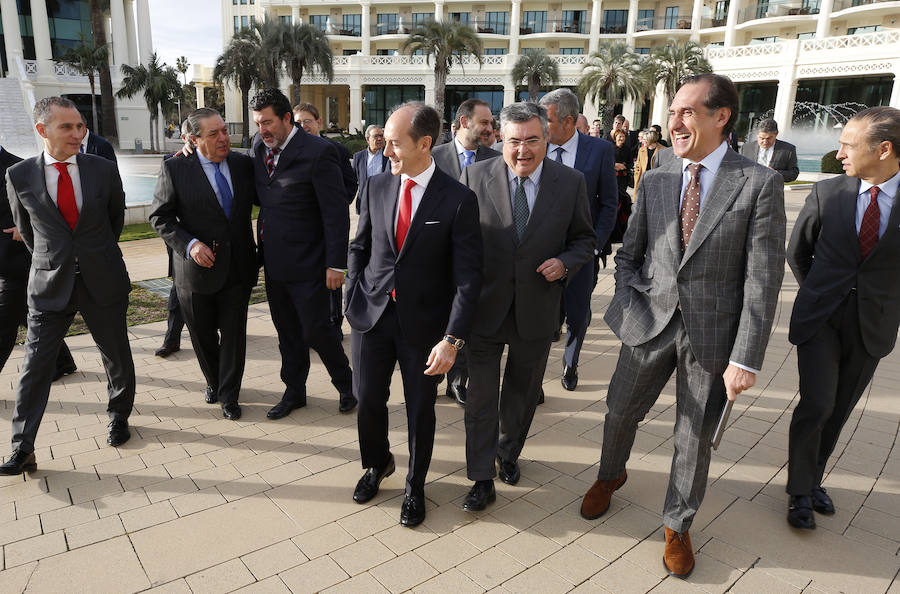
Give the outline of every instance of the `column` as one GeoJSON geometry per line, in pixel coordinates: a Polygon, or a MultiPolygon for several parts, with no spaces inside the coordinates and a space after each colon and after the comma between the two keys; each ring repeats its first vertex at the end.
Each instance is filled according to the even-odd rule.
{"type": "Polygon", "coordinates": [[[205,96],[204,92],[206,85],[202,83],[195,83],[196,93],[196,103],[198,108],[205,107],[205,96]]]}
{"type": "Polygon", "coordinates": [[[137,5],[138,42],[140,63],[145,64],[149,63],[153,50],[149,5],[149,0],[136,0],[137,5]]]}
{"type": "Polygon", "coordinates": [[[699,44],[700,38],[699,31],[701,27],[701,20],[704,4],[703,0],[694,0],[692,9],[691,28],[691,40],[699,44]]]}
{"type": "MultiPolygon", "coordinates": [[[[515,84],[510,73],[504,76],[504,107],[514,103],[517,101],[515,84]]],[[[511,72],[511,68],[514,63],[510,59],[509,68],[508,68],[511,72]]]]}
{"type": "Polygon", "coordinates": [[[441,0],[436,0],[435,3],[435,10],[434,8],[435,20],[438,22],[443,22],[444,18],[444,2],[441,0]]]}
{"type": "Polygon", "coordinates": [[[776,98],[776,103],[773,116],[777,123],[780,135],[786,135],[790,133],[796,93],[797,87],[797,82],[794,76],[794,65],[784,69],[779,77],[778,88],[776,98]]]}
{"type": "Polygon", "coordinates": [[[135,22],[134,4],[134,0],[124,0],[126,38],[128,46],[128,64],[133,65],[139,63],[139,56],[137,46],[137,34],[135,22]]]}
{"type": "Polygon", "coordinates": [[[623,100],[623,105],[622,114],[629,122],[632,130],[639,130],[635,126],[634,111],[635,113],[636,103],[633,97],[628,97],[623,100]]]}
{"type": "Polygon", "coordinates": [[[592,96],[589,95],[585,97],[584,105],[582,106],[581,113],[585,115],[589,122],[590,125],[594,119],[601,119],[599,113],[598,107],[594,104],[592,96]]]}
{"type": "Polygon", "coordinates": [[[49,27],[49,22],[45,0],[31,0],[32,23],[38,71],[39,78],[51,78],[55,79],[55,75],[49,27]]]}
{"type": "Polygon", "coordinates": [[[663,132],[663,136],[667,136],[667,121],[668,103],[666,97],[664,84],[661,82],[656,85],[655,93],[652,101],[650,121],[651,124],[659,124],[662,128],[663,132]]]}
{"type": "Polygon", "coordinates": [[[293,25],[300,24],[300,8],[299,4],[291,6],[291,21],[293,25]]]}
{"type": "Polygon", "coordinates": [[[512,0],[510,18],[510,29],[509,34],[510,38],[509,43],[509,55],[515,55],[519,54],[519,32],[521,21],[521,0],[512,0]]]}
{"type": "Polygon", "coordinates": [[[4,42],[10,78],[19,78],[20,74],[24,76],[24,72],[20,73],[19,68],[20,61],[23,59],[23,49],[16,0],[0,0],[0,16],[4,33],[4,42]]]}
{"type": "Polygon", "coordinates": [[[361,34],[362,38],[361,47],[361,51],[362,55],[371,55],[371,10],[369,1],[363,1],[361,7],[362,11],[361,16],[361,34]]]}
{"type": "Polygon", "coordinates": [[[894,74],[894,78],[891,95],[889,103],[890,106],[896,108],[900,108],[900,61],[895,62],[894,74]]]}
{"type": "Polygon", "coordinates": [[[817,19],[816,38],[821,39],[829,36],[830,30],[830,19],[833,8],[833,0],[821,0],[817,19]]]}
{"type": "Polygon", "coordinates": [[[364,127],[362,123],[362,106],[363,92],[360,77],[352,77],[350,83],[350,105],[349,132],[352,133],[357,130],[364,133],[364,127]]]}
{"type": "Polygon", "coordinates": [[[629,0],[629,9],[627,22],[626,39],[626,44],[630,47],[634,47],[633,37],[636,30],[637,18],[639,7],[639,0],[629,0]]]}
{"type": "Polygon", "coordinates": [[[738,16],[744,4],[739,0],[730,0],[726,21],[726,29],[724,42],[726,47],[731,47],[735,45],[736,37],[736,32],[735,28],[738,23],[738,16]]]}
{"type": "MultiPolygon", "coordinates": [[[[428,105],[434,106],[436,96],[435,91],[434,74],[432,73],[424,77],[424,103],[428,105]]],[[[442,119],[444,114],[440,114],[442,119]]]]}
{"type": "Polygon", "coordinates": [[[593,0],[591,15],[590,26],[589,54],[597,51],[599,46],[601,22],[602,16],[602,0],[593,0]]]}
{"type": "Polygon", "coordinates": [[[113,36],[113,44],[112,53],[113,61],[117,66],[128,63],[128,47],[126,23],[124,5],[124,0],[110,0],[111,29],[113,36]]]}

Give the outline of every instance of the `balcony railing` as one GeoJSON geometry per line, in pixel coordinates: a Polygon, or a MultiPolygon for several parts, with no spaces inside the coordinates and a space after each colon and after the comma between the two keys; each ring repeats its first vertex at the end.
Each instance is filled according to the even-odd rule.
{"type": "Polygon", "coordinates": [[[608,23],[604,22],[600,28],[600,34],[625,34],[627,31],[627,24],[616,24],[608,23]]]}
{"type": "Polygon", "coordinates": [[[738,16],[739,24],[752,20],[774,17],[792,16],[815,15],[819,13],[819,6],[818,2],[805,2],[801,0],[773,0],[767,1],[763,0],[747,7],[741,10],[738,16]]]}
{"type": "Polygon", "coordinates": [[[835,0],[832,11],[835,12],[849,8],[874,4],[892,1],[894,0],[835,0]]]}
{"type": "Polygon", "coordinates": [[[372,36],[385,35],[396,35],[398,34],[403,35],[411,33],[413,28],[410,24],[404,23],[378,23],[371,26],[371,30],[370,32],[372,36]]]}
{"type": "Polygon", "coordinates": [[[357,24],[343,24],[335,28],[337,29],[328,33],[336,35],[348,36],[361,37],[362,33],[361,25],[357,24]]]}
{"type": "Polygon", "coordinates": [[[722,27],[726,26],[727,20],[727,14],[719,17],[711,17],[713,18],[706,17],[701,19],[701,29],[717,27],[722,27]]]}
{"type": "Polygon", "coordinates": [[[590,29],[589,23],[584,21],[558,20],[551,20],[538,23],[531,23],[523,24],[519,30],[520,35],[526,35],[542,33],[563,33],[584,34],[589,33],[590,29]]]}
{"type": "Polygon", "coordinates": [[[479,34],[488,34],[509,35],[509,26],[508,22],[486,21],[471,21],[470,24],[479,34]]]}
{"type": "Polygon", "coordinates": [[[675,16],[659,16],[652,18],[637,19],[636,32],[655,30],[691,30],[691,15],[679,15],[675,16]]]}

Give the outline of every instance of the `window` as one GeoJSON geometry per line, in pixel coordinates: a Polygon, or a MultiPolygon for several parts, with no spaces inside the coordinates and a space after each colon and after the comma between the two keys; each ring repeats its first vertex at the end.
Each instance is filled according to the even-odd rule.
{"type": "Polygon", "coordinates": [[[247,16],[242,16],[241,19],[241,29],[249,29],[249,17],[247,16]]]}
{"type": "Polygon", "coordinates": [[[664,29],[674,29],[678,27],[678,22],[679,6],[673,7],[667,7],[665,11],[665,18],[664,29]]]}
{"type": "Polygon", "coordinates": [[[634,53],[641,55],[648,55],[650,52],[650,48],[634,48],[634,53]]]}
{"type": "Polygon", "coordinates": [[[357,55],[360,51],[361,50],[351,49],[344,49],[342,55],[344,56],[348,56],[357,55]]]}
{"type": "Polygon", "coordinates": [[[774,43],[780,41],[779,37],[775,36],[768,36],[764,37],[756,38],[751,39],[749,45],[763,44],[768,43],[774,43]]]}
{"type": "Polygon", "coordinates": [[[854,27],[848,28],[847,35],[855,35],[876,32],[881,30],[881,25],[873,25],[871,26],[854,27]]]}
{"type": "Polygon", "coordinates": [[[291,25],[293,21],[292,20],[292,16],[290,15],[282,15],[278,17],[278,18],[280,22],[287,25],[291,25]]]}
{"type": "Polygon", "coordinates": [[[725,26],[729,8],[729,0],[718,0],[715,5],[715,10],[713,18],[712,26],[716,27],[719,26],[725,26]]]}
{"type": "Polygon", "coordinates": [[[815,38],[815,32],[805,32],[803,33],[798,33],[797,38],[798,40],[811,39],[815,38]]]}
{"type": "Polygon", "coordinates": [[[326,15],[309,15],[309,24],[323,32],[326,31],[329,17],[326,15]]]}
{"type": "Polygon", "coordinates": [[[407,101],[424,99],[424,86],[400,85],[366,85],[365,90],[365,119],[367,124],[383,124],[394,107],[407,101]]]}
{"type": "Polygon", "coordinates": [[[454,13],[452,11],[449,15],[450,22],[457,22],[465,25],[469,25],[471,13],[467,12],[458,12],[454,13]]]}
{"type": "Polygon", "coordinates": [[[507,55],[507,48],[486,48],[484,51],[484,55],[507,55]]]}
{"type": "Polygon", "coordinates": [[[586,10],[564,10],[562,13],[562,30],[565,32],[584,34],[586,31],[586,10]]]}
{"type": "Polygon", "coordinates": [[[545,49],[541,47],[524,47],[519,51],[523,55],[527,55],[540,53],[545,51],[545,49]]]}
{"type": "Polygon", "coordinates": [[[340,33],[343,35],[361,36],[361,14],[343,14],[342,19],[342,29],[340,33]]]}
{"type": "Polygon", "coordinates": [[[636,27],[636,31],[645,31],[654,29],[654,22],[655,10],[651,9],[638,10],[638,15],[636,27]]]}
{"type": "Polygon", "coordinates": [[[491,33],[503,35],[508,35],[509,26],[508,23],[509,12],[487,12],[485,15],[485,26],[479,28],[479,33],[491,33]]]}
{"type": "Polygon", "coordinates": [[[240,30],[240,17],[238,16],[234,16],[234,33],[237,34],[240,30]]]}
{"type": "Polygon", "coordinates": [[[240,4],[242,5],[246,5],[247,4],[247,0],[240,0],[240,4]]]}
{"type": "Polygon", "coordinates": [[[395,34],[398,32],[398,24],[399,18],[397,13],[377,13],[376,35],[395,34]]]}
{"type": "Polygon", "coordinates": [[[429,13],[413,13],[412,18],[412,23],[414,27],[428,23],[434,21],[434,13],[433,12],[429,13]]]}
{"type": "Polygon", "coordinates": [[[765,17],[769,9],[769,0],[760,0],[757,4],[756,17],[757,19],[765,17]]]}
{"type": "Polygon", "coordinates": [[[604,18],[601,33],[611,34],[624,33],[626,32],[627,26],[628,10],[604,10],[604,18]]]}
{"type": "Polygon", "coordinates": [[[397,53],[397,49],[393,48],[388,48],[386,49],[377,49],[376,51],[376,55],[383,56],[391,56],[397,53]]]}
{"type": "Polygon", "coordinates": [[[802,0],[800,14],[818,14],[820,7],[820,0],[802,0]]]}
{"type": "Polygon", "coordinates": [[[522,22],[520,29],[520,34],[542,33],[546,32],[546,19],[547,15],[546,11],[524,11],[522,22]]]}
{"type": "Polygon", "coordinates": [[[584,47],[565,47],[560,49],[560,55],[580,55],[584,54],[584,47]]]}

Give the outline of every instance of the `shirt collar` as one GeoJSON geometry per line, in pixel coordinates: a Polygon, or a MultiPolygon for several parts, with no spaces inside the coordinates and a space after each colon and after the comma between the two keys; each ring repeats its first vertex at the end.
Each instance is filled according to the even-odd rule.
{"type": "MultiPolygon", "coordinates": [[[[716,149],[704,157],[699,163],[711,173],[715,176],[728,149],[728,144],[724,140],[716,149]]],[[[684,157],[682,164],[682,171],[686,170],[688,166],[693,162],[684,157]]]]}
{"type": "MultiPolygon", "coordinates": [[[[468,150],[460,142],[457,137],[454,137],[454,141],[456,148],[457,155],[464,154],[468,150]]],[[[472,150],[473,156],[477,151],[477,145],[476,148],[472,150]]]]}
{"type": "MultiPolygon", "coordinates": [[[[286,147],[293,137],[297,134],[298,130],[298,126],[293,126],[288,136],[284,142],[278,147],[279,152],[284,151],[286,147]]],[[[270,151],[273,149],[267,149],[270,151]]]]}
{"type": "MultiPolygon", "coordinates": [[[[46,166],[49,166],[60,161],[54,158],[45,150],[43,154],[44,161],[46,166]]],[[[64,162],[72,164],[77,164],[76,155],[72,155],[72,156],[65,160],[64,162]]]]}
{"type": "MultiPolygon", "coordinates": [[[[542,173],[543,161],[540,162],[538,166],[528,177],[534,185],[536,187],[537,187],[542,173]]],[[[516,173],[507,165],[508,179],[509,182],[512,183],[516,181],[518,177],[516,173]]]]}
{"type": "Polygon", "coordinates": [[[88,141],[90,136],[90,132],[91,131],[87,130],[81,144],[84,148],[84,152],[87,152],[88,141]]]}
{"type": "Polygon", "coordinates": [[[369,157],[369,158],[373,158],[378,155],[378,154],[383,152],[383,149],[379,149],[377,150],[373,153],[369,147],[367,147],[366,150],[369,157]]]}
{"type": "MultiPolygon", "coordinates": [[[[210,164],[214,165],[216,164],[201,154],[199,150],[197,150],[196,153],[201,163],[201,165],[205,165],[210,164]]],[[[219,163],[220,165],[226,161],[227,161],[227,157],[226,155],[226,159],[219,163]]]]}
{"type": "Polygon", "coordinates": [[[401,174],[401,187],[407,179],[412,179],[416,184],[424,189],[426,189],[435,171],[436,167],[434,160],[431,159],[429,166],[419,174],[413,177],[411,177],[406,174],[401,174]]]}
{"type": "Polygon", "coordinates": [[[565,153],[574,154],[576,153],[579,138],[577,130],[566,142],[561,145],[550,143],[548,153],[554,155],[550,158],[555,158],[555,149],[561,146],[564,150],[565,153]]]}
{"type": "Polygon", "coordinates": [[[891,178],[880,184],[874,184],[861,180],[858,194],[867,193],[873,185],[877,185],[881,192],[892,198],[897,196],[898,189],[900,189],[900,171],[891,178]]]}

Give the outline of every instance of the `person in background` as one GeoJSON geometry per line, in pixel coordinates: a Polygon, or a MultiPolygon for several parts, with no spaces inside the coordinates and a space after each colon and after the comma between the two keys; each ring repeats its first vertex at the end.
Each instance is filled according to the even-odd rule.
{"type": "Polygon", "coordinates": [[[82,121],[84,125],[85,134],[81,142],[81,146],[78,152],[97,155],[117,164],[116,154],[111,144],[104,138],[96,134],[89,131],[86,121],[82,113],[82,121]]]}
{"type": "Polygon", "coordinates": [[[587,118],[583,114],[579,114],[575,124],[576,130],[580,133],[585,135],[589,135],[590,127],[587,118]]]}
{"type": "Polygon", "coordinates": [[[662,130],[661,126],[657,124],[653,124],[650,128],[656,131],[658,138],[657,143],[663,147],[669,147],[669,143],[663,139],[662,130]]]}
{"type": "Polygon", "coordinates": [[[598,119],[594,119],[591,125],[590,132],[591,136],[598,138],[603,136],[602,124],[602,120],[598,119]]]}
{"type": "Polygon", "coordinates": [[[793,144],[777,139],[778,133],[778,125],[774,119],[766,119],[761,122],[757,131],[756,140],[747,142],[741,148],[741,153],[748,158],[777,171],[782,177],[785,183],[796,180],[799,175],[796,148],[793,144]]]}
{"type": "Polygon", "coordinates": [[[614,146],[614,165],[616,173],[616,179],[618,186],[620,192],[627,192],[628,187],[630,187],[633,179],[631,153],[630,149],[627,145],[627,134],[622,130],[618,130],[613,134],[614,146]]]}
{"type": "Polygon", "coordinates": [[[637,157],[635,161],[633,177],[634,179],[634,189],[636,194],[642,175],[652,168],[652,159],[654,154],[659,147],[658,140],[659,140],[657,132],[652,128],[644,132],[645,144],[639,148],[637,157]]]}
{"type": "MultiPolygon", "coordinates": [[[[365,130],[367,147],[353,155],[352,167],[357,177],[358,192],[361,192],[367,180],[371,177],[389,169],[389,160],[384,154],[384,133],[381,127],[371,123],[365,130]]],[[[360,204],[357,196],[356,207],[356,213],[360,214],[360,204]]]]}

